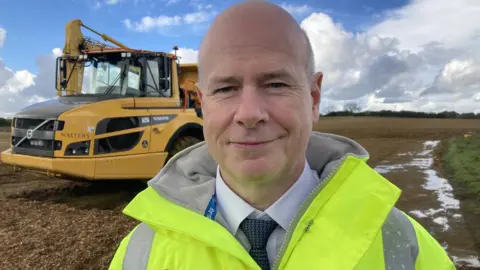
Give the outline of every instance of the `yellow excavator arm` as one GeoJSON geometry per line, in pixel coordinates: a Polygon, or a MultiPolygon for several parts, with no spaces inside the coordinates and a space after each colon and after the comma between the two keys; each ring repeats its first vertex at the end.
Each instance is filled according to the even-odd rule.
{"type": "Polygon", "coordinates": [[[69,77],[67,85],[65,87],[66,95],[70,95],[76,93],[81,92],[81,88],[83,75],[83,65],[77,64],[76,59],[81,53],[81,49],[84,45],[85,39],[82,33],[81,28],[82,22],[79,20],[72,20],[66,24],[65,41],[63,52],[63,58],[68,59],[65,62],[61,61],[60,63],[61,65],[65,64],[67,66],[65,68],[61,67],[59,70],[65,73],[63,76],[57,76],[57,96],[62,96],[62,81],[64,77],[69,77]],[[69,57],[73,57],[71,61],[69,57]]]}

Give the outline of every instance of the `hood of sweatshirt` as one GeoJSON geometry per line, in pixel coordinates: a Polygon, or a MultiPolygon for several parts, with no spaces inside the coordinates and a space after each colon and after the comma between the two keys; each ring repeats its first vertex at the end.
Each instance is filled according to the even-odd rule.
{"type": "MultiPolygon", "coordinates": [[[[201,142],[182,151],[169,160],[167,163],[155,177],[148,182],[148,185],[158,192],[162,196],[171,201],[199,213],[203,214],[214,192],[216,175],[218,165],[210,155],[205,142],[201,142]]],[[[339,164],[346,155],[352,155],[364,159],[368,159],[369,155],[366,149],[353,140],[342,136],[314,131],[311,135],[307,148],[306,159],[312,169],[316,171],[320,179],[327,177],[339,164]]]]}

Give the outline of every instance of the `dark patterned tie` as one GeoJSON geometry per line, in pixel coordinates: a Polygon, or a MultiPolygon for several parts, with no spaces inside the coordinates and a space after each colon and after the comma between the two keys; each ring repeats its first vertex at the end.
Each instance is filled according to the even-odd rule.
{"type": "Polygon", "coordinates": [[[277,223],[273,220],[264,220],[247,218],[241,223],[240,227],[246,236],[250,243],[251,247],[250,252],[249,252],[251,256],[263,270],[269,270],[270,266],[267,252],[266,248],[269,237],[274,230],[277,226],[277,223]]]}

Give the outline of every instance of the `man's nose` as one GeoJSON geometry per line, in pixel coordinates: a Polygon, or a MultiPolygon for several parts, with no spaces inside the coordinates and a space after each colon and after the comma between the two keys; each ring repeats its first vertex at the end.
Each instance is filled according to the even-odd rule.
{"type": "Polygon", "coordinates": [[[265,105],[264,97],[262,95],[255,87],[248,86],[241,89],[240,97],[236,105],[236,109],[235,113],[234,120],[237,124],[242,125],[249,129],[255,128],[257,124],[268,121],[268,114],[265,105]]]}

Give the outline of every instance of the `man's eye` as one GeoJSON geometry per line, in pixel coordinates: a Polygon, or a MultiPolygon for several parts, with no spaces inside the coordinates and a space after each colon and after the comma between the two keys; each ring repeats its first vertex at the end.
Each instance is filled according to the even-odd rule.
{"type": "Polygon", "coordinates": [[[214,93],[225,93],[229,92],[233,90],[233,87],[225,87],[221,88],[214,90],[214,93]]]}
{"type": "Polygon", "coordinates": [[[276,83],[271,83],[267,84],[267,87],[272,88],[278,88],[285,87],[286,85],[286,84],[278,82],[274,82],[276,83]]]}

